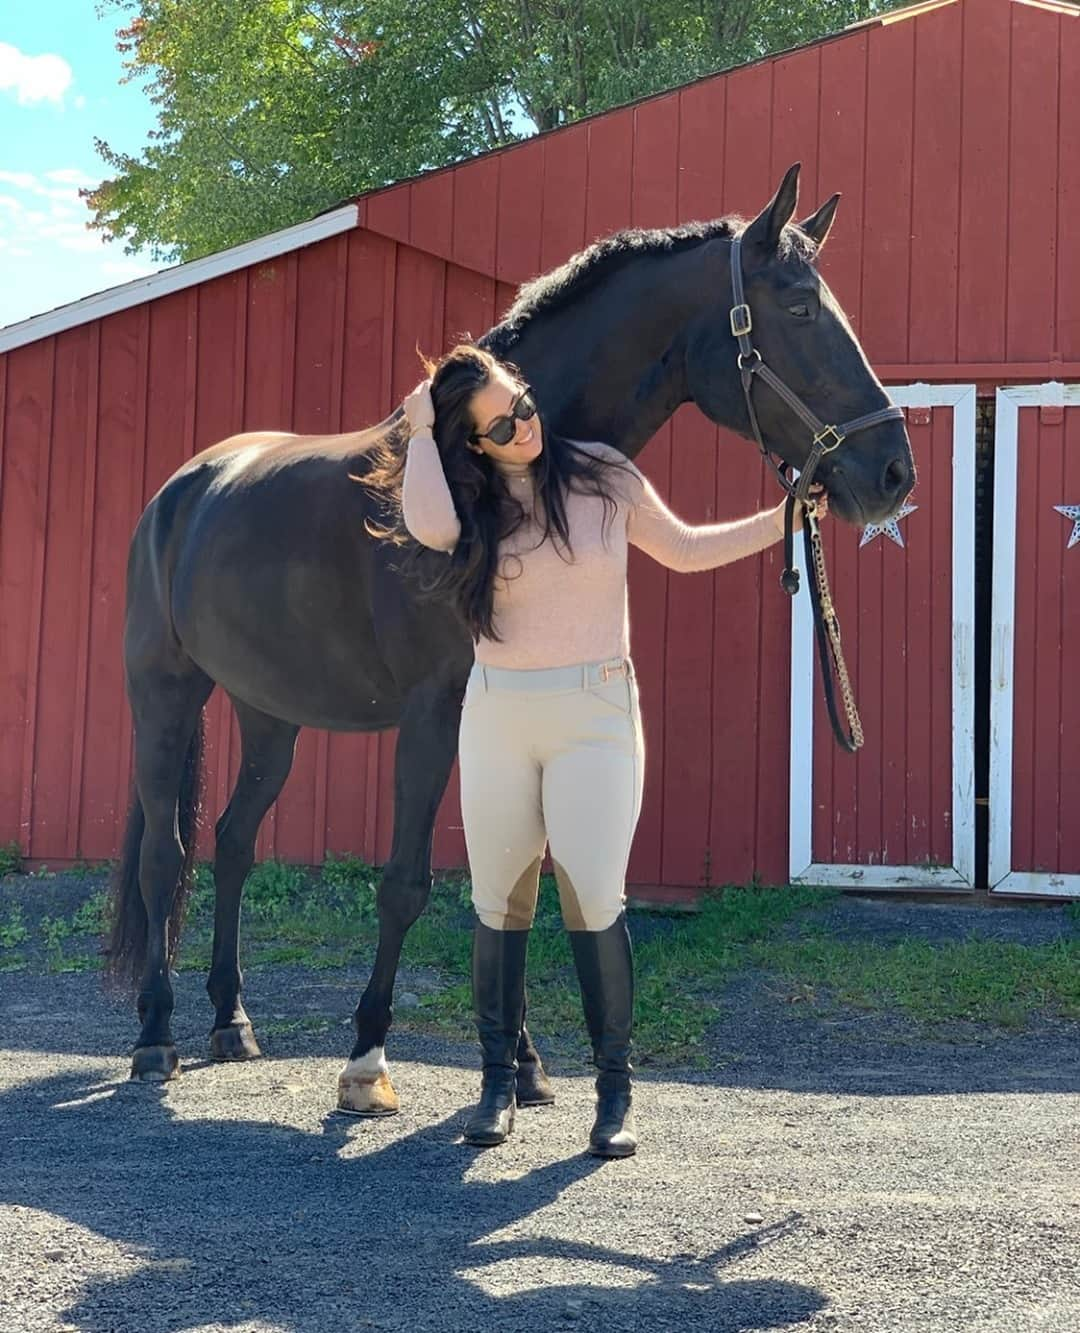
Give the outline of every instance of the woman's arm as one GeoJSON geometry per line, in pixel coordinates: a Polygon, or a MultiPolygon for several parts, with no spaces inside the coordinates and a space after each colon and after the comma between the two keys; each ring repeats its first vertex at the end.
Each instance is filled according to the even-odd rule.
{"type": "Polygon", "coordinates": [[[427,431],[420,430],[410,436],[402,485],[402,514],[406,528],[416,540],[431,548],[447,552],[453,551],[460,536],[461,527],[434,438],[427,431]]]}
{"type": "Polygon", "coordinates": [[[760,552],[780,540],[783,534],[783,505],[733,522],[693,526],[686,524],[667,508],[647,478],[640,474],[642,494],[629,513],[627,531],[629,542],[643,550],[667,568],[680,572],[692,572],[712,569],[760,552]]]}

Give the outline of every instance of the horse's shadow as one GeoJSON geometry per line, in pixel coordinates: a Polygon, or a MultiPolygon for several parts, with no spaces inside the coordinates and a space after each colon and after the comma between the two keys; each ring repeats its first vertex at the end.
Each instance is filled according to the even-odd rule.
{"type": "Polygon", "coordinates": [[[563,1329],[578,1313],[591,1329],[680,1324],[719,1330],[765,1330],[806,1320],[826,1303],[820,1291],[788,1282],[731,1280],[725,1274],[740,1258],[800,1226],[797,1214],[772,1228],[759,1228],[708,1254],[651,1258],[647,1244],[620,1249],[619,1235],[640,1235],[604,1188],[575,1202],[575,1238],[564,1238],[566,1218],[546,1232],[540,1211],[606,1167],[583,1153],[514,1175],[516,1159],[505,1154],[506,1174],[493,1179],[492,1164],[458,1142],[459,1115],[386,1140],[392,1129],[330,1114],[316,1131],[250,1119],[185,1119],[173,1112],[168,1094],[142,1085],[91,1082],[66,1074],[18,1086],[0,1100],[9,1167],[0,1186],[0,1200],[63,1218],[137,1253],[144,1263],[86,1281],[61,1318],[87,1333],[175,1333],[205,1325],[265,1323],[289,1333],[323,1333],[328,1328],[563,1329]]]}

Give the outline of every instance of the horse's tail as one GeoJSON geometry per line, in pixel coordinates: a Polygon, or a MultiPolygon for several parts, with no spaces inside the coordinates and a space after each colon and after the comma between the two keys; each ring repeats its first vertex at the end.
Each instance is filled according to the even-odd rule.
{"type": "MultiPolygon", "coordinates": [[[[148,948],[148,917],[139,882],[140,851],[145,827],[145,815],[137,790],[128,818],[121,857],[112,877],[112,902],[110,938],[106,947],[106,976],[116,983],[137,986],[145,970],[148,948]]],[[[170,905],[167,934],[167,961],[170,966],[175,958],[194,879],[194,859],[202,791],[203,716],[201,711],[188,747],[178,797],[177,822],[183,857],[178,883],[170,905]]]]}

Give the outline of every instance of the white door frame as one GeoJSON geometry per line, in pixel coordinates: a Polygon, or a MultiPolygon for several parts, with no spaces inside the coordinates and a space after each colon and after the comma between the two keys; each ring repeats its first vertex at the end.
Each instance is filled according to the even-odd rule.
{"type": "Polygon", "coordinates": [[[994,485],[994,537],[992,603],[991,727],[988,885],[991,891],[1003,894],[1080,897],[1080,874],[1041,873],[1015,870],[1012,866],[1012,827],[1014,696],[1014,631],[1016,551],[1016,499],[1019,410],[1023,407],[1080,407],[1080,386],[1050,382],[1032,386],[999,388],[996,394],[994,485]]]}
{"type": "Polygon", "coordinates": [[[789,872],[792,883],[883,889],[971,889],[975,878],[974,779],[974,536],[976,386],[915,384],[887,388],[892,400],[902,407],[953,408],[952,514],[952,834],[952,865],[945,867],[814,863],[812,844],[815,663],[812,613],[805,578],[792,606],[790,756],[789,872]]]}

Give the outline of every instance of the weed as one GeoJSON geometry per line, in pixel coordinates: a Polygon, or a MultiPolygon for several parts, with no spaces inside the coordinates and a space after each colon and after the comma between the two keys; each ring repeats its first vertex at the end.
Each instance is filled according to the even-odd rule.
{"type": "Polygon", "coordinates": [[[327,852],[321,871],[321,882],[330,889],[332,898],[338,902],[347,913],[359,919],[374,919],[377,914],[376,896],[380,873],[378,869],[358,857],[350,855],[338,856],[327,852]]]}
{"type": "Polygon", "coordinates": [[[13,841],[0,845],[0,876],[20,873],[22,868],[22,855],[20,845],[16,842],[13,841]]]}
{"type": "Polygon", "coordinates": [[[99,936],[107,929],[109,913],[109,894],[104,890],[100,890],[87,899],[74,913],[71,920],[72,933],[79,936],[99,936]]]}
{"type": "Polygon", "coordinates": [[[69,867],[66,873],[71,876],[79,878],[97,878],[111,873],[114,867],[114,863],[108,860],[93,862],[80,859],[69,867]]]}
{"type": "Polygon", "coordinates": [[[73,925],[66,917],[58,917],[44,916],[41,921],[39,928],[47,949],[58,949],[73,933],[73,925]]]}
{"type": "Polygon", "coordinates": [[[293,906],[297,904],[307,884],[305,874],[300,867],[275,860],[268,860],[254,866],[248,876],[244,888],[245,910],[255,919],[273,922],[281,920],[293,906]]]}
{"type": "Polygon", "coordinates": [[[21,905],[14,904],[9,910],[5,919],[0,922],[0,949],[12,949],[25,942],[30,938],[30,933],[25,924],[21,905]]]}

